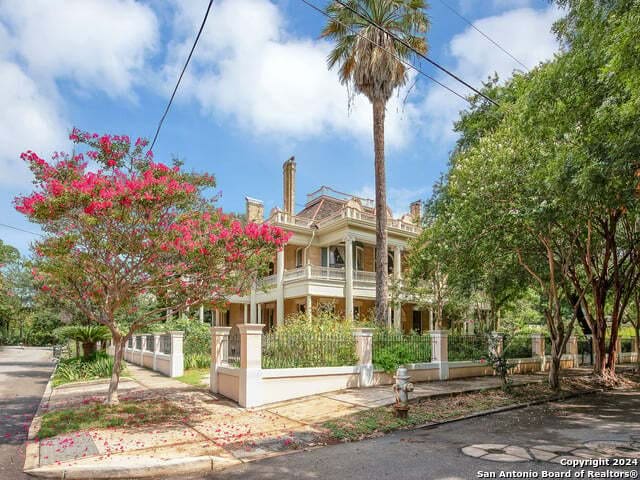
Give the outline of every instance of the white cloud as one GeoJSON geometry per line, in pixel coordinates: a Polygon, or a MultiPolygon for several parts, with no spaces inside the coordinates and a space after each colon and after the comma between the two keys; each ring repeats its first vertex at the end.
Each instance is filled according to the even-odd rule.
{"type": "Polygon", "coordinates": [[[65,79],[88,94],[101,90],[112,96],[132,97],[133,87],[140,83],[146,59],[153,49],[158,38],[158,27],[155,15],[149,7],[130,0],[67,0],[64,4],[43,0],[18,1],[14,0],[0,0],[0,130],[0,185],[26,185],[29,177],[26,167],[18,157],[21,152],[30,148],[46,158],[52,150],[65,147],[66,134],[71,127],[65,115],[65,106],[59,94],[56,81],[65,79]]]}
{"type": "Polygon", "coordinates": [[[61,145],[65,134],[62,121],[56,103],[45,94],[37,84],[16,64],[0,60],[0,124],[0,169],[3,173],[0,177],[0,185],[27,184],[28,173],[23,161],[19,160],[19,154],[28,149],[41,152],[50,150],[61,145]]]}
{"type": "Polygon", "coordinates": [[[145,63],[145,58],[154,49],[158,35],[158,27],[155,15],[150,7],[130,0],[66,0],[63,4],[46,0],[6,0],[0,2],[1,18],[12,32],[18,56],[28,65],[30,71],[38,77],[71,79],[84,89],[100,89],[112,96],[129,96],[133,84],[138,83],[145,63]]]}
{"type": "MultiPolygon", "coordinates": [[[[477,20],[474,24],[518,59],[530,68],[545,60],[551,59],[559,47],[554,35],[550,31],[553,22],[558,19],[561,13],[556,7],[551,6],[544,10],[537,10],[526,8],[511,10],[501,14],[477,20]]],[[[453,37],[449,43],[448,48],[455,61],[451,69],[469,83],[477,88],[490,76],[497,72],[502,80],[510,77],[514,69],[522,67],[469,26],[464,32],[453,37]]],[[[432,86],[427,94],[423,107],[429,128],[426,132],[430,139],[437,142],[448,142],[455,138],[452,126],[460,110],[466,107],[466,102],[437,86],[432,86]]],[[[464,94],[471,93],[463,87],[448,80],[445,82],[459,92],[464,94]]]]}
{"type": "MultiPolygon", "coordinates": [[[[326,58],[331,48],[329,41],[290,37],[285,31],[285,20],[280,10],[268,0],[225,0],[217,3],[207,25],[183,88],[182,95],[196,100],[207,114],[231,118],[246,130],[259,135],[269,135],[279,138],[297,138],[343,133],[367,141],[371,139],[371,106],[364,96],[356,96],[349,114],[347,89],[339,83],[336,72],[327,70],[326,58]]],[[[185,57],[201,18],[203,4],[181,2],[176,4],[177,13],[173,34],[183,39],[171,46],[165,70],[165,87],[172,84],[185,57]]],[[[402,97],[395,97],[389,102],[386,125],[387,141],[392,147],[405,145],[408,140],[407,123],[416,116],[415,107],[409,103],[402,107],[402,97]]]]}

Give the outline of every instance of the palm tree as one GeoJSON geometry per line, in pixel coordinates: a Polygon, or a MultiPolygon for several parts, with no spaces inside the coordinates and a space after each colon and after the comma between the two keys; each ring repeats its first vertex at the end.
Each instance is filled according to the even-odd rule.
{"type": "Polygon", "coordinates": [[[102,325],[70,325],[66,326],[60,327],[53,331],[55,335],[61,339],[70,339],[82,344],[83,356],[86,359],[90,357],[96,351],[96,343],[99,341],[105,341],[111,338],[111,334],[107,327],[102,325]]]}
{"type": "Polygon", "coordinates": [[[327,59],[330,69],[338,65],[341,83],[353,87],[354,91],[365,95],[373,106],[373,130],[375,165],[376,245],[376,322],[386,323],[388,303],[388,290],[387,279],[388,269],[386,184],[384,142],[385,107],[393,92],[407,82],[407,67],[400,60],[409,60],[414,52],[385,32],[389,32],[423,55],[427,51],[426,32],[430,24],[425,12],[426,4],[425,0],[345,0],[340,2],[332,1],[325,10],[330,18],[321,35],[335,40],[336,44],[327,59]]]}

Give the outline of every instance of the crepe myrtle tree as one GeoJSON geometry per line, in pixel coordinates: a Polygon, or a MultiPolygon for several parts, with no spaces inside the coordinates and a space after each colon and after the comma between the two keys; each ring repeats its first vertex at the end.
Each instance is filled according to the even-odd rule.
{"type": "Polygon", "coordinates": [[[242,223],[215,207],[216,198],[205,197],[206,189],[216,186],[212,175],[184,172],[177,163],[172,166],[154,162],[152,152],[146,149],[147,141],[140,138],[133,144],[127,136],[97,135],[74,129],[69,138],[76,145],[73,153],[55,153],[49,163],[30,150],[22,155],[34,176],[35,192],[15,199],[16,209],[42,228],[45,237],[32,246],[35,253],[33,273],[42,290],[73,305],[92,321],[106,326],[110,331],[115,345],[115,362],[106,402],[112,405],[118,402],[117,389],[124,345],[135,332],[162,318],[167,310],[183,308],[202,303],[225,304],[227,295],[245,292],[270,259],[288,241],[289,233],[268,224],[242,223]]]}

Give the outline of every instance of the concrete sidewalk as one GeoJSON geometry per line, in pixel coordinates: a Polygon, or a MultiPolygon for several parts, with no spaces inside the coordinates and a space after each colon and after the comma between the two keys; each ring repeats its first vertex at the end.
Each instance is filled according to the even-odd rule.
{"type": "MultiPolygon", "coordinates": [[[[238,463],[259,459],[298,449],[311,448],[321,442],[324,432],[320,425],[324,422],[360,411],[394,403],[394,396],[390,386],[346,390],[308,397],[254,409],[244,409],[229,400],[137,366],[127,365],[132,378],[122,380],[119,390],[121,400],[150,401],[165,399],[178,405],[189,413],[179,422],[147,425],[134,429],[122,427],[75,432],[29,443],[25,471],[32,475],[55,478],[118,478],[149,477],[187,472],[219,470],[238,463]]],[[[54,388],[45,411],[84,405],[104,399],[108,383],[101,381],[54,388]]],[[[501,383],[496,377],[480,377],[455,381],[419,383],[415,385],[414,398],[429,397],[497,388],[501,383]]],[[[541,382],[544,377],[537,375],[519,375],[513,377],[514,384],[541,382]]]]}

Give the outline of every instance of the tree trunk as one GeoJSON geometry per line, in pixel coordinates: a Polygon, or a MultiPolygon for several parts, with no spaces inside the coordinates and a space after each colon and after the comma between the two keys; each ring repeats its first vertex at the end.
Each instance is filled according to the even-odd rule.
{"type": "MultiPolygon", "coordinates": [[[[634,324],[635,342],[636,364],[637,364],[636,369],[637,372],[640,372],[640,320],[639,318],[637,325],[636,327],[634,324]]],[[[633,348],[632,351],[634,351],[633,348]]]]}
{"type": "MultiPolygon", "coordinates": [[[[387,281],[388,273],[387,223],[386,180],[384,143],[385,103],[381,100],[373,100],[373,128],[375,163],[375,197],[376,219],[376,303],[375,314],[376,322],[381,325],[388,324],[388,285],[387,281]]],[[[400,268],[400,265],[394,266],[394,268],[400,268]]]]}
{"type": "Polygon", "coordinates": [[[95,342],[83,342],[82,344],[83,358],[87,359],[88,358],[96,351],[96,346],[95,342]]]}
{"type": "Polygon", "coordinates": [[[555,391],[560,391],[560,381],[559,377],[561,356],[556,354],[555,349],[556,348],[552,348],[552,358],[550,367],[549,371],[549,375],[548,379],[550,387],[555,391]]]}
{"type": "Polygon", "coordinates": [[[599,375],[603,375],[605,371],[606,367],[606,345],[604,333],[597,336],[594,332],[592,339],[592,348],[594,357],[593,370],[594,374],[599,375]]]}
{"type": "Polygon", "coordinates": [[[106,400],[105,399],[105,404],[110,405],[117,405],[119,402],[117,391],[120,377],[120,372],[125,341],[125,337],[115,336],[113,337],[114,343],[114,363],[106,400]]]}

